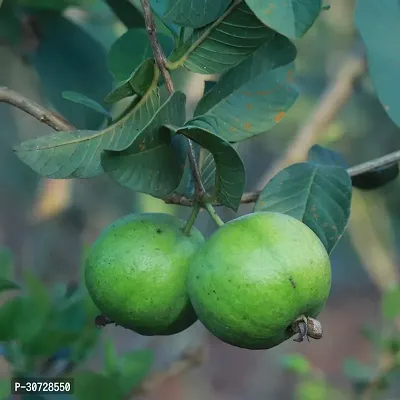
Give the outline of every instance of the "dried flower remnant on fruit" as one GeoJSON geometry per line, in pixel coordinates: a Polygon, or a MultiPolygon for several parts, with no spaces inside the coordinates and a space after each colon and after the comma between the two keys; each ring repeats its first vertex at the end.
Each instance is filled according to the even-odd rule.
{"type": "Polygon", "coordinates": [[[292,324],[291,329],[293,332],[297,334],[297,338],[292,339],[297,342],[302,342],[306,336],[308,342],[310,337],[317,340],[322,338],[323,334],[322,324],[317,320],[313,318],[309,317],[301,316],[292,324]]]}

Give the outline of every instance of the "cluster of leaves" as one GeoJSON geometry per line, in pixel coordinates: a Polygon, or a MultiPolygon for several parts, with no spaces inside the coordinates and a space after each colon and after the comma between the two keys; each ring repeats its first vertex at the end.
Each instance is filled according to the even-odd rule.
{"type": "MultiPolygon", "coordinates": [[[[8,296],[0,308],[0,332],[1,354],[10,364],[12,377],[41,377],[58,376],[74,378],[74,396],[67,398],[87,400],[102,398],[122,399],[139,384],[149,371],[152,365],[153,355],[150,350],[133,351],[117,357],[113,345],[110,341],[106,341],[104,347],[104,366],[97,372],[75,370],[85,362],[99,344],[101,332],[95,325],[95,317],[99,312],[92,302],[84,286],[55,285],[49,292],[39,279],[27,270],[24,271],[24,282],[20,285],[14,282],[12,256],[6,249],[0,252],[0,294],[8,296]]],[[[10,378],[0,381],[0,399],[9,399],[11,389],[11,375],[10,378]]],[[[52,396],[44,396],[39,399],[51,400],[52,396]]]]}
{"type": "MultiPolygon", "coordinates": [[[[129,97],[128,107],[120,115],[113,117],[101,104],[85,95],[71,91],[65,92],[63,97],[93,109],[105,117],[103,129],[61,132],[27,141],[15,147],[16,154],[23,162],[42,176],[50,178],[92,178],[104,173],[125,187],[160,198],[173,194],[189,196],[193,195],[193,184],[187,156],[187,138],[196,143],[201,150],[201,172],[207,194],[206,201],[215,201],[237,212],[245,185],[245,168],[236,147],[239,143],[269,130],[281,121],[299,95],[294,81],[296,50],[292,40],[303,37],[323,9],[320,1],[310,1],[299,4],[292,1],[266,5],[253,0],[182,1],[177,4],[168,1],[154,0],[150,2],[153,10],[168,29],[157,36],[167,57],[167,69],[174,70],[182,67],[198,74],[215,74],[218,80],[208,85],[191,118],[185,116],[185,95],[179,90],[163,100],[160,91],[165,84],[156,65],[142,20],[132,18],[128,30],[113,43],[108,54],[107,65],[115,81],[114,89],[105,96],[104,102],[111,105],[129,97]]],[[[329,159],[336,156],[318,157],[284,170],[268,184],[256,205],[255,210],[271,210],[287,213],[300,219],[314,230],[330,252],[343,232],[348,220],[351,197],[351,181],[343,166],[329,159]]],[[[134,11],[132,6],[125,14],[134,11]]]]}
{"type": "Polygon", "coordinates": [[[284,368],[298,376],[295,392],[295,398],[299,400],[336,399],[354,399],[354,394],[360,398],[385,398],[385,391],[390,390],[390,385],[393,381],[394,374],[400,372],[400,340],[399,336],[400,306],[400,287],[396,286],[388,289],[382,297],[381,306],[381,312],[382,320],[380,328],[367,326],[362,329],[361,333],[370,343],[377,356],[378,360],[376,365],[366,365],[353,358],[344,359],[342,371],[351,382],[352,392],[346,392],[332,386],[321,371],[314,368],[306,358],[300,354],[292,354],[282,357],[281,361],[284,368]]]}

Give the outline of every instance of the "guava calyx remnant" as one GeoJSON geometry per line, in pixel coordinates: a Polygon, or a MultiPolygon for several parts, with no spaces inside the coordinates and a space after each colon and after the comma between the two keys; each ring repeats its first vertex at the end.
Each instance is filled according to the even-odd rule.
{"type": "Polygon", "coordinates": [[[323,334],[322,324],[316,319],[309,317],[301,316],[292,324],[291,329],[294,333],[298,336],[292,340],[299,342],[303,342],[305,336],[309,342],[310,337],[317,340],[322,338],[323,334]]]}

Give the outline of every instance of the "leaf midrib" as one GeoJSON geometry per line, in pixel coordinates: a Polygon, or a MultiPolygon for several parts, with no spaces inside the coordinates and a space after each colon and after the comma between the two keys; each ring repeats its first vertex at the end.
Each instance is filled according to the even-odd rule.
{"type": "MultiPolygon", "coordinates": [[[[154,89],[154,82],[156,82],[156,79],[154,79],[149,89],[146,93],[142,98],[131,111],[114,125],[112,125],[106,128],[105,129],[85,138],[77,138],[73,140],[65,142],[50,146],[36,147],[32,149],[19,149],[19,151],[23,151],[28,152],[42,150],[52,149],[68,145],[79,143],[83,143],[87,141],[92,140],[103,135],[107,135],[111,129],[113,132],[112,137],[114,137],[115,132],[115,128],[124,124],[126,120],[132,117],[140,108],[147,100],[149,96],[153,93],[154,89]]],[[[79,130],[77,131],[61,131],[59,132],[68,132],[73,133],[81,131],[79,130]]],[[[156,76],[158,81],[158,74],[153,74],[156,76]]],[[[148,124],[153,120],[151,119],[148,124]]]]}

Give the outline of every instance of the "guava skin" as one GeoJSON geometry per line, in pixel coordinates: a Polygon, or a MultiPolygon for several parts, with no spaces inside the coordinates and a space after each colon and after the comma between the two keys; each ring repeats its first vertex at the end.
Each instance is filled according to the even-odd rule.
{"type": "Polygon", "coordinates": [[[290,329],[291,324],[302,315],[314,318],[320,313],[329,295],[331,286],[331,267],[329,257],[322,243],[312,230],[300,221],[287,215],[269,212],[258,212],[240,217],[225,224],[214,233],[195,255],[190,265],[188,275],[188,290],[190,299],[199,319],[208,330],[223,341],[234,346],[253,350],[271,348],[290,338],[294,334],[290,329]]]}
{"type": "Polygon", "coordinates": [[[85,281],[89,294],[100,311],[117,324],[146,336],[175,334],[184,330],[198,320],[189,299],[186,284],[189,261],[204,241],[203,235],[193,226],[189,236],[183,233],[184,221],[172,215],[159,213],[141,213],[128,215],[114,222],[103,231],[90,249],[85,264],[85,281]]]}

